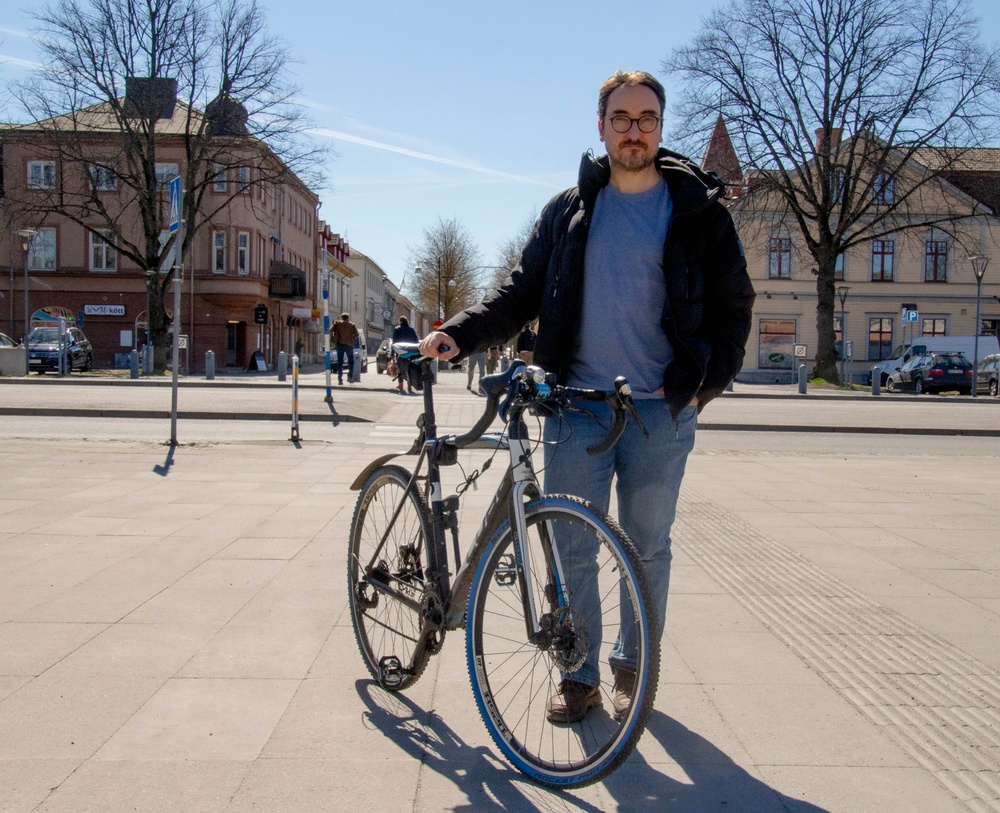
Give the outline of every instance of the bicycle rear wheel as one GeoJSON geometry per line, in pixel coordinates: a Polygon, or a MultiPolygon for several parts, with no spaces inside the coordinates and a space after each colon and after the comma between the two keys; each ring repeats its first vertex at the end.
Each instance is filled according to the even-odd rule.
{"type": "MultiPolygon", "coordinates": [[[[424,594],[424,567],[426,546],[431,536],[430,512],[422,495],[414,488],[404,494],[412,474],[400,466],[383,466],[372,473],[361,490],[352,521],[348,559],[348,597],[355,636],[367,668],[375,680],[390,691],[405,689],[418,679],[432,653],[429,641],[421,639],[421,615],[417,607],[424,594]],[[403,503],[395,522],[391,519],[402,499],[403,503]],[[378,549],[384,535],[385,543],[378,549]]],[[[441,633],[431,640],[440,644],[441,633]]]]}
{"type": "Polygon", "coordinates": [[[578,787],[595,782],[617,768],[635,748],[651,712],[659,673],[659,626],[645,572],[632,542],[612,519],[594,510],[590,504],[576,497],[549,495],[526,505],[527,552],[531,562],[531,583],[517,574],[524,556],[516,556],[509,522],[504,523],[487,546],[474,578],[468,611],[467,656],[473,690],[482,717],[495,743],[514,766],[539,783],[555,787],[578,787]],[[569,724],[549,722],[545,705],[562,678],[574,678],[587,660],[600,668],[601,707],[591,709],[581,721],[569,724]],[[632,704],[619,722],[612,715],[612,673],[608,663],[620,632],[634,642],[636,675],[632,704]],[[525,589],[531,592],[541,620],[557,633],[548,639],[529,641],[524,612],[525,589]],[[553,540],[563,568],[562,598],[554,577],[553,540]],[[580,561],[593,563],[581,568],[580,561]]]}

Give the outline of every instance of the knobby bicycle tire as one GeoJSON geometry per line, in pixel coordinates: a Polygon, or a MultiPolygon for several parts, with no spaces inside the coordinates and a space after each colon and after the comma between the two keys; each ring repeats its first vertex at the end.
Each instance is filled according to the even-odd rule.
{"type": "Polygon", "coordinates": [[[495,743],[514,766],[540,784],[561,788],[580,787],[597,781],[616,769],[629,756],[641,736],[652,709],[659,673],[660,633],[648,580],[634,545],[618,524],[580,498],[551,494],[526,505],[527,539],[535,584],[530,585],[540,616],[548,613],[572,633],[544,649],[529,641],[523,611],[522,579],[518,579],[509,520],[501,526],[484,551],[471,590],[467,623],[467,659],[473,690],[481,716],[495,743]],[[546,703],[563,677],[574,678],[589,655],[599,665],[601,703],[577,723],[559,724],[547,721],[546,703]],[[607,661],[619,631],[633,625],[636,644],[636,678],[632,705],[619,723],[612,715],[612,671],[607,661]],[[551,536],[555,538],[566,580],[564,601],[556,601],[550,556],[545,553],[551,536]],[[567,561],[588,547],[596,551],[592,574],[572,574],[567,561]],[[599,611],[587,614],[579,600],[589,585],[598,599],[599,611]]]}
{"type": "MultiPolygon", "coordinates": [[[[365,572],[411,478],[411,473],[400,466],[388,465],[374,471],[361,489],[352,521],[347,566],[348,598],[355,637],[366,666],[373,678],[390,691],[402,690],[412,685],[421,675],[432,653],[426,644],[420,641],[421,614],[366,582],[365,572]],[[396,657],[403,670],[394,681],[386,681],[382,659],[396,657]]],[[[418,602],[424,594],[423,568],[426,564],[425,553],[431,537],[431,517],[426,501],[418,490],[410,489],[400,512],[390,530],[384,547],[373,568],[385,583],[418,602]]]]}

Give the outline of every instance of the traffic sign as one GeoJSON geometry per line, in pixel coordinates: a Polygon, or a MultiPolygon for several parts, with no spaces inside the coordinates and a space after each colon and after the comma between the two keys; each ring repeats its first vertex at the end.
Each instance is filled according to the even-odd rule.
{"type": "Polygon", "coordinates": [[[918,310],[907,310],[906,312],[905,321],[909,323],[914,323],[918,322],[919,314],[918,310]]]}
{"type": "Polygon", "coordinates": [[[172,235],[180,229],[182,198],[182,180],[180,176],[176,176],[169,181],[169,231],[172,235]]]}

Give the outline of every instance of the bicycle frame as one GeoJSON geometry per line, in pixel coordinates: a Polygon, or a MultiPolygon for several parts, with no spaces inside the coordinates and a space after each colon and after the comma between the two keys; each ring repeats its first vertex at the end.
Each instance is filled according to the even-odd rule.
{"type": "MultiPolygon", "coordinates": [[[[359,489],[373,471],[391,459],[406,454],[419,454],[409,482],[400,497],[385,533],[366,569],[368,582],[377,590],[424,614],[419,642],[424,643],[442,629],[451,630],[463,627],[473,579],[487,545],[506,517],[510,519],[515,577],[520,584],[525,616],[526,634],[530,641],[541,634],[540,615],[533,591],[528,588],[534,568],[529,547],[525,542],[527,534],[525,512],[526,501],[542,496],[532,464],[530,438],[522,416],[526,405],[513,403],[508,420],[509,465],[472,543],[461,562],[457,534],[457,497],[445,498],[442,491],[440,457],[444,453],[437,430],[433,398],[433,376],[428,365],[422,365],[423,400],[423,438],[406,452],[394,452],[375,459],[356,479],[351,488],[359,489]],[[418,487],[424,462],[428,465],[425,487],[431,510],[431,535],[425,552],[424,575],[428,588],[417,601],[374,577],[372,565],[380,556],[389,533],[404,504],[410,490],[418,487]],[[457,572],[452,583],[449,567],[446,533],[449,529],[452,533],[457,572]]],[[[553,559],[546,563],[555,577],[553,600],[556,606],[563,606],[563,572],[556,545],[544,546],[553,559]]],[[[467,448],[494,448],[495,434],[473,442],[467,448]]],[[[453,444],[449,451],[458,452],[453,444]]]]}

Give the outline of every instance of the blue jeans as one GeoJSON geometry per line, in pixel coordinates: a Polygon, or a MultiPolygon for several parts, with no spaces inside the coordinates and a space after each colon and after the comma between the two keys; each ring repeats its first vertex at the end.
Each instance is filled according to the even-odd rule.
{"type": "MultiPolygon", "coordinates": [[[[583,415],[571,413],[544,420],[544,489],[546,493],[565,493],[585,498],[605,514],[609,510],[612,480],[617,474],[618,521],[637,547],[652,588],[654,607],[649,609],[656,626],[652,634],[659,634],[665,616],[672,558],[670,533],[688,455],[693,447],[697,422],[697,407],[686,407],[675,422],[663,398],[635,401],[650,438],[646,438],[631,419],[623,436],[612,449],[600,456],[587,455],[586,447],[602,440],[611,424],[611,409],[605,404],[583,405],[601,420],[602,426],[583,415]]],[[[596,550],[592,554],[561,558],[565,577],[573,596],[573,604],[586,618],[599,611],[600,599],[594,574],[596,550]]],[[[622,618],[619,635],[609,659],[613,668],[636,669],[635,627],[629,619],[622,618]]],[[[589,685],[599,684],[600,629],[591,629],[588,659],[576,673],[566,676],[589,685]]]]}
{"type": "Polygon", "coordinates": [[[338,344],[336,348],[337,360],[337,368],[338,382],[343,384],[344,359],[347,359],[349,369],[348,380],[352,382],[354,371],[354,364],[353,347],[349,345],[338,344]]]}

